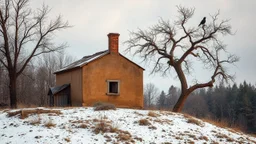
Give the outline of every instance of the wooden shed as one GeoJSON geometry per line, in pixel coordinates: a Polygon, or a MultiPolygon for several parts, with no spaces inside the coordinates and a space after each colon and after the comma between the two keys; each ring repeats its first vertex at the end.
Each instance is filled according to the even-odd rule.
{"type": "Polygon", "coordinates": [[[119,52],[119,41],[118,43],[119,33],[108,33],[108,44],[109,42],[108,50],[101,51],[91,55],[85,56],[81,59],[55,72],[56,76],[56,83],[58,87],[65,84],[70,84],[70,106],[90,106],[97,102],[107,102],[112,103],[119,107],[126,107],[143,108],[143,73],[144,69],[121,54],[119,52]]]}
{"type": "Polygon", "coordinates": [[[62,84],[64,85],[52,87],[49,89],[48,96],[50,96],[50,106],[55,106],[59,107],[66,106],[71,106],[71,101],[70,88],[70,84],[62,84]]]}

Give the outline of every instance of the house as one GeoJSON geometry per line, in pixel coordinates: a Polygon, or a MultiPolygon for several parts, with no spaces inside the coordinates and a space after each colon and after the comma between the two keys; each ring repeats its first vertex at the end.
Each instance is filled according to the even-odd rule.
{"type": "Polygon", "coordinates": [[[51,100],[51,104],[55,106],[91,106],[97,102],[107,102],[115,104],[118,107],[122,107],[143,108],[143,73],[144,69],[121,54],[119,52],[119,33],[108,33],[108,50],[98,52],[92,55],[86,56],[79,60],[55,72],[56,76],[56,83],[57,87],[51,88],[49,91],[49,95],[51,100]],[[61,91],[65,90],[65,92],[61,91]]]}

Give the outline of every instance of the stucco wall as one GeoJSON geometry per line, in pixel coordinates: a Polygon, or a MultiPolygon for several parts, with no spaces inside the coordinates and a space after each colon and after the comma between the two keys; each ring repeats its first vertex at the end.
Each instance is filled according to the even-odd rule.
{"type": "Polygon", "coordinates": [[[76,69],[69,71],[65,72],[56,74],[56,85],[58,86],[69,83],[71,84],[71,105],[74,106],[82,106],[82,68],[78,68],[80,69],[76,69]]]}
{"type": "Polygon", "coordinates": [[[96,102],[100,101],[113,103],[117,106],[122,107],[143,107],[143,70],[136,65],[132,63],[118,54],[109,54],[84,66],[83,67],[83,105],[89,106],[96,102]],[[109,96],[105,93],[107,93],[107,80],[120,80],[120,95],[116,96],[109,96]]]}

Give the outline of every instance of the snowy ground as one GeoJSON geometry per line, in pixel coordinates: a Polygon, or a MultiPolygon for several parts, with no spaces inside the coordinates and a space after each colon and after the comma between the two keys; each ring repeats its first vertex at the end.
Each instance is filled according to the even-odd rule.
{"type": "MultiPolygon", "coordinates": [[[[86,108],[77,108],[55,109],[60,111],[62,114],[50,113],[44,113],[31,114],[26,117],[21,118],[20,114],[9,117],[7,113],[18,111],[18,110],[0,110],[0,144],[21,144],[25,143],[34,144],[38,143],[43,144],[68,143],[83,144],[81,143],[90,144],[117,143],[143,143],[147,144],[172,143],[215,143],[256,143],[256,138],[251,136],[240,133],[230,130],[217,127],[213,125],[194,118],[175,113],[163,111],[134,110],[132,109],[122,109],[103,111],[94,111],[93,108],[86,108]]],[[[50,110],[45,108],[21,109],[20,110],[34,110],[39,109],[50,110]]]]}

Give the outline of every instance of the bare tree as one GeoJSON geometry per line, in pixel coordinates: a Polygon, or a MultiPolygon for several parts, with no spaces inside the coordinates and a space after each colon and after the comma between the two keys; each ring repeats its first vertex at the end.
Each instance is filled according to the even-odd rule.
{"type": "Polygon", "coordinates": [[[0,55],[5,56],[0,61],[8,71],[9,81],[10,100],[10,104],[12,108],[16,108],[17,104],[16,79],[20,76],[31,60],[35,57],[40,55],[44,53],[48,53],[62,49],[67,45],[64,43],[56,46],[53,42],[53,37],[55,32],[69,27],[68,23],[63,21],[61,15],[52,20],[48,20],[47,17],[50,11],[47,6],[43,5],[41,9],[37,9],[37,11],[33,11],[29,6],[29,0],[0,0],[0,55]]]}
{"type": "Polygon", "coordinates": [[[188,22],[194,14],[195,8],[185,8],[178,5],[178,11],[179,15],[173,23],[160,19],[158,23],[147,30],[139,30],[136,32],[131,32],[129,40],[125,42],[128,46],[127,51],[133,51],[134,55],[138,55],[142,57],[145,62],[154,62],[154,67],[151,73],[160,72],[167,74],[172,67],[179,78],[181,85],[181,93],[179,98],[173,109],[174,113],[181,111],[185,101],[190,93],[197,89],[207,87],[212,87],[216,79],[227,80],[232,79],[232,76],[228,74],[224,67],[228,64],[235,63],[239,59],[234,55],[230,54],[226,51],[225,46],[222,42],[220,36],[231,35],[231,27],[228,20],[218,21],[219,12],[211,16],[203,26],[199,28],[196,24],[194,27],[188,27],[188,22]],[[208,69],[212,74],[210,79],[205,82],[196,82],[189,86],[187,79],[187,74],[192,74],[192,69],[191,60],[201,62],[204,69],[208,69]]]}
{"type": "Polygon", "coordinates": [[[40,106],[44,106],[48,104],[49,101],[46,96],[49,89],[49,88],[54,86],[56,81],[55,77],[54,72],[75,61],[75,58],[68,54],[63,50],[57,53],[45,54],[41,55],[38,60],[37,69],[36,76],[37,74],[36,85],[36,90],[39,92],[38,95],[40,101],[39,102],[40,106]]]}
{"type": "Polygon", "coordinates": [[[152,105],[155,101],[159,94],[159,90],[158,89],[154,84],[150,83],[148,84],[146,84],[144,92],[144,102],[146,107],[152,107],[152,105]]]}

